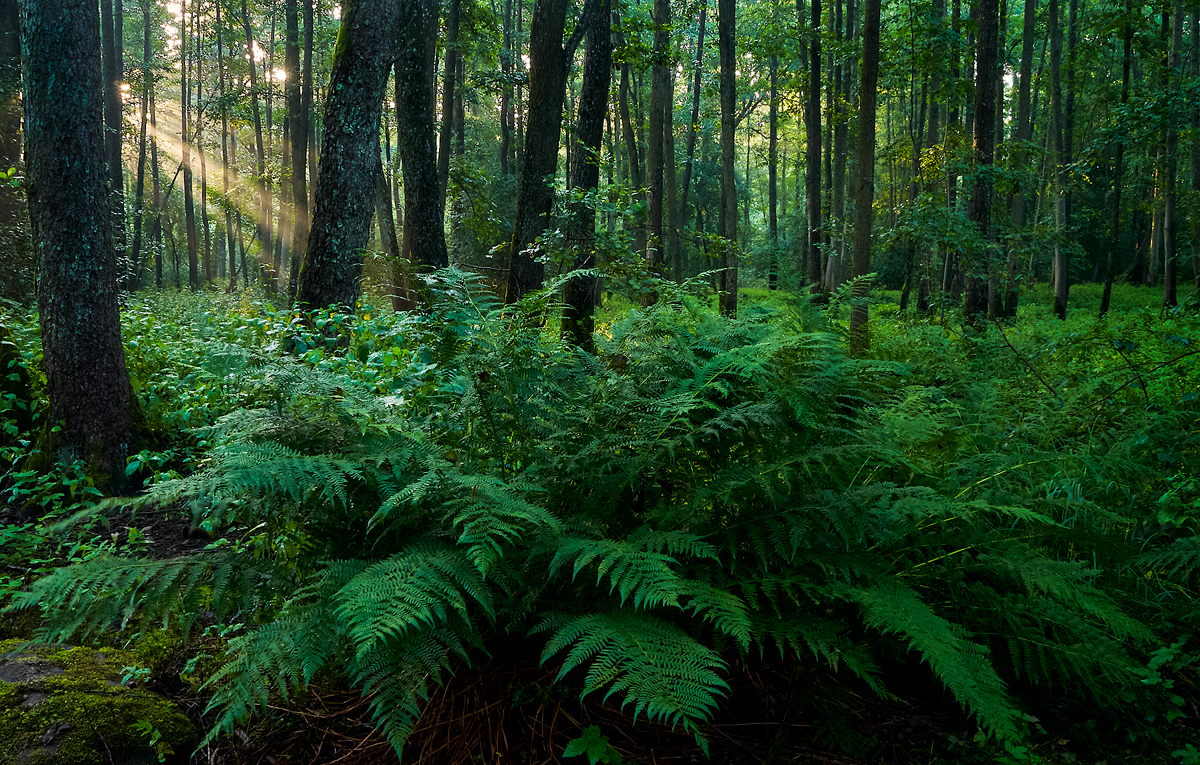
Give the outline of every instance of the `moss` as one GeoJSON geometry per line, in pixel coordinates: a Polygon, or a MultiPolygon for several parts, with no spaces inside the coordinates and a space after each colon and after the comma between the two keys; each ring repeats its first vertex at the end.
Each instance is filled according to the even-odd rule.
{"type": "MultiPolygon", "coordinates": [[[[137,665],[145,655],[135,651],[21,644],[20,640],[0,642],[0,654],[18,649],[22,653],[8,657],[10,662],[26,662],[60,670],[60,674],[44,673],[35,679],[0,682],[0,729],[7,734],[0,742],[0,765],[11,765],[23,751],[23,762],[35,763],[40,759],[60,765],[76,765],[108,761],[111,754],[131,755],[152,762],[158,759],[149,746],[148,735],[133,726],[148,722],[174,750],[173,760],[184,762],[197,741],[197,732],[189,720],[167,700],[144,690],[120,685],[125,666],[137,665]],[[41,746],[42,735],[58,727],[63,729],[49,746],[41,746]],[[27,703],[38,696],[45,697],[33,704],[27,703]]],[[[169,640],[157,645],[169,645],[169,640]]]]}

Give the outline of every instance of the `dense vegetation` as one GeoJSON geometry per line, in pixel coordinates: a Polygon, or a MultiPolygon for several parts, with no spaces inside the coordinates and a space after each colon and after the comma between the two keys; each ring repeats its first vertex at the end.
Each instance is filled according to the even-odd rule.
{"type": "MultiPolygon", "coordinates": [[[[120,686],[145,685],[184,703],[206,733],[196,761],[558,761],[1091,762],[1200,763],[1196,569],[1200,554],[1200,319],[1200,110],[1200,10],[1145,2],[827,2],[480,0],[187,0],[180,3],[0,0],[0,390],[1,639],[39,641],[25,660],[85,664],[92,645],[129,659],[120,686]]],[[[145,718],[122,739],[147,738],[145,753],[186,758],[145,718]]],[[[0,721],[16,719],[27,699],[0,679],[0,721]]],[[[116,684],[109,666],[87,688],[116,684]]]]}
{"type": "MultiPolygon", "coordinates": [[[[319,312],[306,322],[260,298],[174,295],[134,298],[124,313],[131,376],[151,426],[174,436],[130,458],[128,472],[147,487],[136,499],[99,503],[80,464],[37,475],[21,471],[33,431],[10,424],[5,500],[43,517],[5,531],[10,607],[42,609],[41,639],[135,640],[164,626],[209,656],[188,668],[212,699],[214,736],[308,689],[346,682],[369,694],[377,725],[400,750],[434,685],[531,641],[567,688],[602,694],[634,715],[677,726],[710,747],[734,664],[764,661],[828,668],[841,684],[911,698],[919,669],[947,688],[981,732],[974,745],[937,744],[958,761],[1002,755],[1014,761],[1123,755],[1128,761],[1191,762],[1194,729],[1197,511],[1200,504],[1195,313],[1142,309],[1140,290],[1118,289],[1119,310],[1103,321],[1080,309],[1064,325],[1035,302],[1013,324],[977,328],[902,316],[883,302],[875,323],[876,359],[850,360],[841,349],[847,305],[815,308],[765,291],[734,320],[719,317],[702,294],[664,284],[654,306],[617,311],[597,335],[597,355],[575,351],[540,325],[553,290],[505,309],[472,277],[448,271],[432,279],[433,307],[421,314],[319,312]],[[206,535],[204,550],[163,557],[152,540],[157,518],[185,514],[206,535]]],[[[794,707],[820,721],[813,744],[868,758],[882,733],[828,710],[838,693],[828,688],[794,707]]],[[[35,391],[39,379],[31,325],[9,316],[35,391]]]]}

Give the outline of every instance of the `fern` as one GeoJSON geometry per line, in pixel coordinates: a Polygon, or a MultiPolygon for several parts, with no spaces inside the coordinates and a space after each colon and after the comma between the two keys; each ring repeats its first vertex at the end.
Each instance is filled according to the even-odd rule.
{"type": "Polygon", "coordinates": [[[543,662],[562,650],[570,648],[559,675],[560,679],[575,668],[590,662],[584,683],[584,695],[608,686],[605,699],[617,692],[624,695],[622,706],[634,704],[634,718],[644,712],[649,719],[667,721],[699,736],[698,723],[708,719],[728,686],[720,676],[726,664],[716,652],[700,644],[677,627],[648,615],[632,613],[612,613],[571,617],[549,616],[534,628],[534,632],[553,632],[543,653],[543,662]]]}

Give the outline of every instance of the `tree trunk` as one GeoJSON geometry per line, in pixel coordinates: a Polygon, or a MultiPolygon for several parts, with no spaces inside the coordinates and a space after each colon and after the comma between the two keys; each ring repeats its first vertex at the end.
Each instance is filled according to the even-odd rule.
{"type": "MultiPolygon", "coordinates": [[[[586,192],[598,189],[600,153],[604,117],[607,111],[612,65],[612,47],[610,26],[605,23],[592,23],[587,31],[582,85],[574,134],[576,149],[571,154],[573,188],[586,192]]],[[[577,276],[566,283],[561,330],[563,337],[577,347],[595,353],[593,340],[595,300],[598,279],[594,276],[577,276]]],[[[595,209],[584,203],[574,208],[568,224],[568,239],[576,254],[575,269],[595,269],[595,209]]],[[[609,0],[601,0],[601,19],[607,20],[610,13],[609,0]]]]}
{"type": "MultiPolygon", "coordinates": [[[[19,12],[17,0],[0,0],[0,171],[21,167],[21,98],[19,12]]],[[[22,237],[18,232],[26,227],[22,224],[26,211],[15,190],[5,184],[0,184],[0,236],[4,241],[1,253],[10,264],[15,264],[18,252],[25,249],[17,244],[22,237]]]]}
{"type": "Polygon", "coordinates": [[[157,149],[157,136],[155,95],[152,87],[149,98],[149,122],[151,130],[150,145],[152,188],[152,202],[154,218],[151,232],[155,255],[155,282],[156,288],[161,290],[163,286],[162,229],[162,212],[160,182],[160,172],[157,149]]]}
{"type": "MultiPolygon", "coordinates": [[[[1191,73],[1193,78],[1200,78],[1200,4],[1193,9],[1191,20],[1191,73]]],[[[1192,261],[1194,286],[1200,292],[1200,214],[1192,219],[1192,261]]],[[[1193,140],[1191,151],[1191,187],[1194,196],[1200,197],[1200,141],[1193,140]]],[[[1193,135],[1200,135],[1200,102],[1193,101],[1190,117],[1193,135]]]]}
{"type": "Polygon", "coordinates": [[[292,233],[288,288],[289,299],[294,297],[298,284],[298,276],[306,251],[309,231],[308,222],[308,192],[306,176],[309,118],[304,106],[300,70],[300,54],[299,25],[297,0],[286,0],[285,13],[285,64],[286,78],[285,95],[288,108],[291,172],[291,219],[292,233]]]}
{"type": "MultiPolygon", "coordinates": [[[[808,278],[813,290],[820,293],[822,287],[822,274],[820,241],[821,219],[821,151],[822,136],[821,131],[821,45],[820,41],[821,19],[821,0],[811,0],[811,18],[809,30],[809,89],[805,120],[807,150],[806,159],[806,198],[808,249],[808,278]]],[[[797,0],[797,5],[802,17],[802,0],[797,0]]]]}
{"type": "Polygon", "coordinates": [[[510,164],[512,123],[511,116],[512,87],[511,78],[514,54],[512,40],[512,8],[513,0],[505,0],[502,48],[500,54],[500,61],[502,80],[500,108],[500,127],[501,131],[500,156],[501,176],[506,177],[511,174],[510,164]]]}
{"type": "Polygon", "coordinates": [[[553,188],[544,181],[556,171],[559,136],[568,69],[563,36],[569,0],[537,0],[531,21],[528,117],[518,189],[514,231],[509,248],[509,269],[505,301],[512,304],[529,292],[541,287],[544,267],[528,249],[548,225],[553,203],[553,188]]]}
{"type": "Polygon", "coordinates": [[[226,70],[224,60],[223,26],[221,22],[221,2],[214,5],[216,12],[216,33],[218,60],[219,84],[219,92],[221,100],[221,111],[222,193],[224,198],[225,222],[225,236],[228,252],[228,267],[229,285],[226,291],[231,292],[235,291],[238,271],[234,243],[233,206],[230,196],[230,134],[228,120],[228,106],[225,99],[226,89],[226,70]]]}
{"type": "Polygon", "coordinates": [[[401,0],[348,0],[343,6],[337,49],[333,59],[325,111],[320,163],[316,183],[316,200],[306,256],[301,269],[296,302],[313,309],[335,304],[341,309],[353,313],[360,289],[364,250],[368,239],[373,208],[374,190],[379,164],[379,131],[383,97],[387,82],[388,68],[379,64],[396,58],[395,35],[401,0]]]}
{"type": "Polygon", "coordinates": [[[682,196],[681,209],[687,211],[695,154],[697,133],[699,128],[699,120],[703,63],[703,46],[707,13],[707,0],[702,0],[699,12],[699,26],[697,38],[694,79],[691,87],[692,103],[691,117],[689,123],[685,165],[682,186],[682,196]]]}
{"type": "MultiPolygon", "coordinates": [[[[989,244],[996,238],[991,219],[993,187],[990,171],[994,162],[996,131],[996,101],[998,90],[998,0],[980,0],[977,10],[979,24],[977,37],[975,102],[974,108],[975,178],[968,206],[968,218],[977,226],[982,241],[989,244]]],[[[989,309],[988,276],[992,273],[991,252],[985,249],[975,254],[972,272],[969,276],[966,302],[964,312],[968,318],[976,317],[989,309]]],[[[994,313],[1000,313],[996,305],[994,313]]]]}
{"type": "Polygon", "coordinates": [[[150,91],[155,85],[149,69],[152,57],[150,4],[144,2],[142,6],[143,16],[143,48],[142,91],[140,101],[138,159],[136,174],[134,212],[134,229],[132,251],[132,266],[130,270],[129,289],[136,290],[140,287],[142,256],[142,237],[144,217],[145,168],[147,157],[147,131],[150,91]]]}
{"type": "MultiPolygon", "coordinates": [[[[1110,238],[1105,265],[1105,282],[1099,312],[1101,319],[1107,314],[1110,304],[1112,287],[1115,276],[1114,261],[1120,246],[1121,237],[1120,218],[1124,168],[1123,163],[1125,146],[1122,137],[1118,135],[1116,142],[1113,175],[1113,203],[1111,215],[1110,238]]],[[[1133,30],[1132,21],[1132,0],[1126,0],[1123,28],[1123,54],[1121,100],[1122,107],[1127,106],[1129,100],[1131,75],[1133,30]]],[[[1193,160],[1194,173],[1196,167],[1193,160]]]]}
{"type": "MultiPolygon", "coordinates": [[[[670,8],[669,0],[654,0],[653,11],[654,35],[652,53],[652,72],[649,114],[649,132],[647,150],[648,189],[649,193],[646,262],[651,271],[660,271],[663,261],[664,177],[665,173],[664,132],[666,110],[671,108],[669,90],[669,38],[670,8]]],[[[646,300],[653,301],[653,295],[647,295],[646,300]]]]}
{"type": "Polygon", "coordinates": [[[444,211],[448,185],[450,159],[456,96],[456,78],[459,54],[458,47],[460,0],[450,0],[447,18],[447,35],[445,43],[445,61],[443,73],[443,88],[442,117],[437,167],[440,205],[444,211]]]}
{"type": "Polygon", "coordinates": [[[87,0],[64,0],[54,3],[25,0],[21,4],[24,111],[27,191],[34,245],[41,265],[38,298],[48,410],[45,414],[49,447],[43,453],[61,462],[84,459],[98,484],[120,487],[138,410],[126,369],[116,289],[116,255],[112,238],[112,220],[107,202],[98,5],[87,0]]]}
{"type": "Polygon", "coordinates": [[[856,279],[851,309],[850,328],[851,354],[859,356],[866,355],[870,345],[867,301],[869,286],[863,278],[870,270],[870,251],[873,217],[876,116],[880,41],[880,0],[865,0],[862,35],[863,43],[863,55],[859,93],[859,113],[857,159],[854,182],[855,220],[851,277],[856,279]]]}
{"type": "MultiPolygon", "coordinates": [[[[265,159],[266,155],[263,137],[263,131],[256,64],[253,59],[254,40],[246,0],[242,0],[242,18],[248,56],[251,85],[251,108],[255,132],[256,168],[257,179],[255,185],[259,200],[259,213],[257,223],[257,230],[263,258],[269,258],[273,249],[270,232],[271,209],[270,188],[266,170],[265,159]]],[[[344,16],[347,9],[343,9],[344,16]]]]}
{"type": "MultiPolygon", "coordinates": [[[[189,288],[193,291],[199,290],[199,247],[196,227],[189,120],[190,113],[189,48],[189,25],[194,18],[194,13],[183,15],[180,27],[181,45],[181,80],[181,134],[184,205],[184,222],[187,245],[189,288]]],[[[187,3],[182,3],[180,13],[187,13],[187,3]]],[[[193,37],[192,44],[196,46],[197,42],[193,37]]]]}
{"type": "Polygon", "coordinates": [[[404,180],[404,224],[402,233],[401,262],[395,265],[393,280],[397,289],[392,306],[398,310],[411,310],[417,302],[400,264],[406,262],[427,270],[447,267],[448,259],[437,175],[437,153],[434,124],[434,74],[426,48],[435,42],[424,33],[430,19],[436,20],[438,6],[435,0],[405,0],[402,6],[400,28],[400,49],[395,71],[395,99],[397,106],[397,139],[404,180]]]}
{"type": "Polygon", "coordinates": [[[1165,177],[1163,242],[1164,248],[1164,269],[1163,308],[1177,307],[1177,245],[1179,238],[1177,234],[1177,170],[1178,136],[1177,105],[1182,99],[1182,77],[1183,7],[1177,2],[1173,7],[1172,39],[1169,57],[1169,91],[1173,95],[1166,128],[1165,145],[1166,162],[1165,177]]]}
{"type": "MultiPolygon", "coordinates": [[[[1051,88],[1051,97],[1053,154],[1055,169],[1053,180],[1054,215],[1055,229],[1060,235],[1066,224],[1066,201],[1063,188],[1065,163],[1065,157],[1063,141],[1064,125],[1061,76],[1063,46],[1059,0],[1049,0],[1051,88]]],[[[1069,251],[1056,243],[1053,252],[1053,268],[1055,295],[1054,311],[1059,318],[1065,320],[1069,286],[1069,251]]]]}
{"type": "MultiPolygon", "coordinates": [[[[1037,0],[1025,0],[1026,4],[1024,13],[1017,114],[1014,138],[1020,142],[1029,142],[1032,138],[1032,117],[1031,108],[1032,70],[1037,4],[1037,0]]],[[[1019,260],[1014,251],[1008,259],[1008,289],[1005,302],[1004,315],[1010,317],[1016,317],[1019,298],[1018,282],[1019,260]]],[[[1026,198],[1024,193],[1019,189],[1012,197],[1010,218],[1013,230],[1019,234],[1024,225],[1026,198]]],[[[1018,146],[1014,151],[1015,160],[1021,164],[1027,163],[1028,151],[1022,146],[1018,146]]]]}
{"type": "Polygon", "coordinates": [[[778,263],[777,174],[778,152],[778,96],[777,81],[778,59],[777,55],[771,55],[769,62],[769,125],[768,148],[768,236],[771,248],[768,266],[768,290],[777,289],[778,263]]]}
{"type": "Polygon", "coordinates": [[[731,316],[736,315],[738,296],[737,200],[734,168],[736,116],[736,81],[735,40],[736,31],[735,0],[718,0],[718,48],[720,64],[720,79],[719,88],[721,115],[721,178],[722,204],[719,235],[723,237],[723,268],[721,272],[719,308],[722,315],[731,316]]]}
{"type": "Polygon", "coordinates": [[[125,240],[125,222],[122,147],[123,110],[121,102],[120,87],[123,76],[122,57],[122,41],[117,32],[120,14],[120,0],[117,0],[118,12],[114,17],[113,0],[101,0],[101,24],[103,41],[102,64],[104,75],[104,133],[105,155],[108,170],[109,202],[113,217],[113,230],[119,257],[124,256],[125,240]]]}

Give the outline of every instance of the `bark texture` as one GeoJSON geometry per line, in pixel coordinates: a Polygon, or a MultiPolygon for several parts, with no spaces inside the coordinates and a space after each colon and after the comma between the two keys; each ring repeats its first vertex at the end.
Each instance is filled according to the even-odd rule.
{"type": "MultiPolygon", "coordinates": [[[[873,211],[876,120],[880,35],[880,0],[865,0],[863,30],[863,60],[861,74],[856,172],[854,180],[855,212],[852,264],[852,278],[864,277],[870,270],[870,252],[873,211]]],[[[865,354],[869,347],[867,293],[870,285],[860,281],[854,288],[854,302],[851,309],[850,332],[851,352],[857,355],[865,354]]]]}
{"type": "Polygon", "coordinates": [[[544,267],[528,249],[548,224],[553,204],[553,188],[546,181],[546,177],[555,174],[567,71],[566,50],[562,41],[569,0],[536,0],[531,24],[528,117],[519,182],[515,226],[509,249],[509,270],[505,301],[511,303],[541,286],[544,267]]]}
{"type": "MultiPolygon", "coordinates": [[[[398,150],[401,158],[404,183],[404,209],[402,257],[417,268],[432,269],[447,267],[448,259],[437,172],[437,147],[435,143],[433,72],[426,47],[432,43],[424,33],[429,15],[436,20],[437,4],[428,0],[404,0],[401,11],[399,56],[396,62],[396,91],[398,150]]],[[[413,308],[414,295],[398,293],[393,302],[397,310],[413,308]]],[[[398,269],[394,279],[397,287],[406,290],[408,285],[398,269]]]]}
{"type": "Polygon", "coordinates": [[[735,0],[718,0],[718,45],[720,64],[721,145],[722,163],[721,185],[722,191],[722,202],[720,234],[725,240],[719,307],[722,314],[736,315],[738,294],[737,227],[738,211],[734,169],[736,116],[735,45],[736,29],[735,0]]]}
{"type": "MultiPolygon", "coordinates": [[[[599,155],[610,86],[612,62],[611,30],[606,23],[594,23],[589,27],[586,38],[583,77],[574,137],[577,144],[571,155],[570,175],[575,189],[594,192],[599,182],[599,155]]],[[[568,282],[565,289],[562,334],[571,343],[590,352],[594,351],[593,341],[596,276],[579,276],[568,282]]],[[[585,204],[578,204],[569,226],[569,243],[577,249],[576,269],[590,269],[596,266],[594,249],[595,233],[595,209],[585,204]]],[[[609,0],[601,0],[601,20],[609,17],[609,0]]]]}
{"type": "Polygon", "coordinates": [[[47,423],[63,423],[62,431],[50,434],[50,452],[56,460],[85,459],[98,478],[121,478],[131,438],[134,402],[125,364],[116,291],[116,258],[108,205],[104,143],[98,4],[84,0],[64,0],[54,3],[25,0],[21,4],[25,137],[28,199],[35,247],[42,266],[38,297],[49,407],[47,423]]]}
{"type": "Polygon", "coordinates": [[[343,7],[323,123],[323,136],[312,223],[306,256],[301,271],[296,301],[313,309],[333,304],[352,312],[359,295],[363,261],[374,205],[374,188],[380,160],[378,139],[383,99],[389,67],[379,62],[391,62],[395,56],[394,40],[401,0],[347,0],[343,7]]]}

